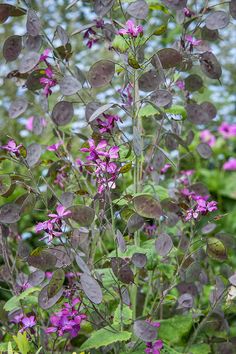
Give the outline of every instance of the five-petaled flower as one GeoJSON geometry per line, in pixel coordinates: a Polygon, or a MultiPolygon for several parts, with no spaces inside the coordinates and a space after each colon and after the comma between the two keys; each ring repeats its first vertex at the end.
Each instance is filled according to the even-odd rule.
{"type": "Polygon", "coordinates": [[[135,24],[131,19],[126,22],[125,28],[119,30],[118,33],[118,34],[123,35],[130,35],[130,36],[135,38],[139,36],[138,35],[143,33],[143,27],[141,25],[135,26],[135,24]]]}

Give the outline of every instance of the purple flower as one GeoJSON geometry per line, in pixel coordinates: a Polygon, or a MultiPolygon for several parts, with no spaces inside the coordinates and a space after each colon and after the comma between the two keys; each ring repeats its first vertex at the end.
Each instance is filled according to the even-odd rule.
{"type": "Polygon", "coordinates": [[[21,144],[17,146],[15,141],[12,139],[13,140],[9,140],[7,144],[2,146],[0,146],[0,148],[1,148],[14,154],[17,156],[21,155],[20,154],[20,149],[23,145],[21,144]]]}
{"type": "Polygon", "coordinates": [[[197,46],[201,44],[202,42],[202,40],[195,39],[195,38],[190,35],[185,35],[185,42],[186,40],[189,44],[190,42],[190,45],[195,46],[197,46]]]}
{"type": "MultiPolygon", "coordinates": [[[[26,122],[26,125],[25,126],[27,130],[32,131],[33,131],[33,126],[34,118],[36,117],[32,116],[28,118],[26,122]]],[[[47,125],[46,120],[42,117],[41,116],[40,121],[41,124],[44,128],[47,125]]]]}
{"type": "Polygon", "coordinates": [[[164,174],[169,170],[167,169],[171,168],[171,165],[169,164],[165,164],[163,168],[162,168],[160,172],[162,173],[160,174],[164,174]]]}
{"type": "Polygon", "coordinates": [[[128,20],[126,23],[125,28],[118,31],[118,34],[123,35],[132,35],[130,36],[136,38],[138,35],[143,33],[143,27],[141,25],[135,26],[134,22],[132,20],[128,20]]]}
{"type": "Polygon", "coordinates": [[[195,15],[191,10],[185,7],[183,10],[185,16],[190,18],[195,15]]]}
{"type": "Polygon", "coordinates": [[[181,90],[185,90],[185,82],[183,80],[179,80],[176,82],[176,86],[181,90]]]}
{"type": "Polygon", "coordinates": [[[230,138],[235,137],[236,135],[236,124],[233,124],[231,125],[226,122],[221,122],[223,123],[219,126],[218,131],[223,137],[227,139],[230,138]]]}
{"type": "Polygon", "coordinates": [[[60,141],[59,142],[54,144],[47,147],[47,150],[52,151],[57,151],[58,149],[63,143],[64,142],[60,141]]]}
{"type": "Polygon", "coordinates": [[[223,168],[226,171],[235,171],[236,169],[236,158],[231,158],[226,162],[224,163],[223,168]]]}
{"type": "Polygon", "coordinates": [[[160,350],[163,348],[163,344],[162,340],[158,340],[153,343],[151,342],[147,342],[146,345],[145,353],[150,354],[150,353],[153,354],[160,354],[160,350]]]}
{"type": "Polygon", "coordinates": [[[104,133],[111,133],[115,125],[115,122],[119,121],[121,119],[118,116],[114,115],[110,115],[104,114],[105,119],[106,119],[105,121],[100,119],[100,118],[97,119],[98,125],[99,123],[100,128],[99,130],[101,134],[104,133]]]}
{"type": "Polygon", "coordinates": [[[44,89],[43,91],[45,96],[47,97],[52,94],[52,92],[51,88],[55,86],[56,86],[57,83],[56,80],[54,80],[50,78],[43,77],[39,79],[40,83],[44,85],[44,89]]]}
{"type": "Polygon", "coordinates": [[[20,331],[20,332],[24,332],[27,328],[31,328],[35,326],[36,325],[36,321],[35,316],[31,315],[33,316],[25,317],[24,316],[22,320],[21,321],[21,322],[23,326],[20,331]]]}
{"type": "Polygon", "coordinates": [[[211,147],[215,145],[216,141],[216,139],[214,135],[207,129],[203,130],[200,134],[200,138],[202,142],[207,143],[210,147],[211,145],[211,147]]]}
{"type": "Polygon", "coordinates": [[[149,224],[145,224],[143,229],[144,233],[145,233],[149,236],[154,236],[156,234],[157,230],[157,226],[155,224],[151,225],[149,224]]]}
{"type": "Polygon", "coordinates": [[[48,214],[49,217],[53,218],[52,220],[53,222],[57,222],[63,218],[68,216],[71,215],[71,211],[67,210],[66,209],[63,205],[59,204],[56,209],[57,214],[48,214]]]}
{"type": "Polygon", "coordinates": [[[80,329],[80,325],[82,321],[86,319],[86,315],[82,314],[79,314],[78,310],[74,307],[81,301],[77,298],[75,298],[72,302],[72,304],[66,303],[64,303],[63,308],[58,312],[57,312],[50,317],[50,321],[52,326],[48,327],[45,331],[47,333],[56,333],[57,331],[58,336],[62,336],[66,333],[69,333],[72,338],[77,336],[80,329]]]}
{"type": "Polygon", "coordinates": [[[43,53],[42,55],[41,53],[40,60],[41,61],[46,61],[48,58],[51,51],[51,49],[50,48],[46,48],[43,53]]]}

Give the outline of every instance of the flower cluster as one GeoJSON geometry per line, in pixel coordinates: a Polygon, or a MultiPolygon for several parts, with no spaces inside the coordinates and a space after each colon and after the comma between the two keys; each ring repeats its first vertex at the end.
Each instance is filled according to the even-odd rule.
{"type": "Polygon", "coordinates": [[[68,210],[66,210],[64,206],[59,204],[56,209],[57,214],[49,214],[47,215],[51,218],[50,219],[43,222],[38,223],[35,228],[36,232],[38,233],[42,231],[46,231],[46,234],[41,240],[48,238],[48,242],[52,241],[54,237],[58,237],[62,235],[62,231],[61,231],[63,220],[63,218],[67,217],[72,213],[68,210]]]}
{"type": "Polygon", "coordinates": [[[84,164],[79,160],[76,162],[81,166],[85,165],[87,166],[94,167],[95,169],[96,180],[98,185],[98,192],[101,193],[106,189],[113,189],[116,187],[115,180],[117,179],[119,172],[119,168],[115,162],[110,160],[118,159],[119,155],[118,154],[119,150],[119,146],[112,146],[111,148],[106,140],[102,140],[96,145],[94,139],[88,139],[88,147],[81,148],[81,152],[87,152],[90,154],[86,157],[89,162],[90,163],[84,164]]]}
{"type": "Polygon", "coordinates": [[[57,333],[58,336],[62,336],[66,333],[68,333],[72,338],[77,336],[80,330],[80,326],[82,321],[86,319],[86,315],[84,314],[80,314],[78,309],[76,309],[76,305],[81,302],[78,298],[74,298],[76,299],[73,299],[71,304],[67,303],[67,302],[63,304],[63,308],[58,312],[50,316],[50,320],[51,326],[46,329],[45,332],[48,333],[57,333]]]}
{"type": "Polygon", "coordinates": [[[185,221],[188,221],[193,219],[197,220],[200,215],[205,215],[209,212],[212,212],[217,210],[217,202],[215,201],[208,202],[206,199],[208,199],[208,195],[207,197],[200,196],[198,195],[196,196],[192,196],[192,198],[196,203],[194,206],[186,211],[185,221]]]}
{"type": "Polygon", "coordinates": [[[138,37],[139,34],[143,34],[143,27],[141,25],[135,26],[135,24],[132,20],[128,20],[126,23],[125,28],[119,30],[118,33],[119,34],[123,36],[124,35],[128,35],[134,38],[138,37]]]}
{"type": "Polygon", "coordinates": [[[47,97],[52,94],[52,92],[51,88],[55,86],[56,86],[57,82],[55,78],[53,76],[53,72],[47,60],[49,56],[49,54],[51,50],[48,48],[44,50],[44,51],[40,58],[40,62],[44,62],[47,66],[46,70],[45,68],[45,73],[46,77],[43,77],[39,80],[42,85],[44,85],[44,89],[43,91],[46,97],[47,97]]]}

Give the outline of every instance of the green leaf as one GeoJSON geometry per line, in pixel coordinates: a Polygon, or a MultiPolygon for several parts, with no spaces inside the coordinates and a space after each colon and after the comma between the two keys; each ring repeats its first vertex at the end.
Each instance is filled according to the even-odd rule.
{"type": "Polygon", "coordinates": [[[18,296],[14,296],[5,303],[4,308],[7,311],[11,311],[15,309],[20,308],[20,300],[24,300],[28,295],[32,293],[40,290],[40,288],[36,287],[32,287],[27,289],[18,296]]]}
{"type": "Polygon", "coordinates": [[[206,250],[209,257],[215,260],[222,261],[226,260],[227,258],[227,254],[226,249],[223,243],[218,239],[214,237],[211,237],[207,239],[207,250],[206,250]]]}
{"type": "Polygon", "coordinates": [[[192,346],[191,346],[189,350],[192,354],[209,354],[211,353],[211,349],[209,345],[207,344],[197,344],[192,346]]]}
{"type": "Polygon", "coordinates": [[[17,336],[13,336],[13,338],[16,343],[21,354],[28,354],[30,351],[31,350],[30,345],[28,341],[26,332],[22,333],[18,332],[17,336]]]}
{"type": "Polygon", "coordinates": [[[122,36],[118,35],[116,35],[112,43],[112,47],[118,51],[122,53],[125,53],[129,48],[129,44],[122,36]]]}
{"type": "Polygon", "coordinates": [[[8,344],[7,348],[8,354],[13,354],[13,350],[11,342],[8,342],[8,344]]]}
{"type": "Polygon", "coordinates": [[[132,323],[132,311],[127,305],[123,305],[122,308],[122,312],[121,309],[121,305],[119,304],[116,310],[115,310],[113,322],[115,325],[119,325],[122,321],[122,323],[127,325],[132,323]]]}
{"type": "Polygon", "coordinates": [[[163,340],[170,344],[179,344],[181,341],[182,337],[188,334],[191,329],[192,325],[192,319],[191,315],[186,315],[182,316],[175,316],[169,319],[163,320],[160,321],[161,325],[158,331],[159,337],[163,340]]]}
{"type": "Polygon", "coordinates": [[[92,333],[92,335],[84,342],[80,348],[81,352],[82,351],[93,349],[97,349],[101,347],[105,347],[113,343],[123,341],[127,341],[131,338],[132,334],[131,332],[125,331],[116,331],[118,332],[112,331],[111,327],[106,327],[104,328],[99,330],[92,333]]]}

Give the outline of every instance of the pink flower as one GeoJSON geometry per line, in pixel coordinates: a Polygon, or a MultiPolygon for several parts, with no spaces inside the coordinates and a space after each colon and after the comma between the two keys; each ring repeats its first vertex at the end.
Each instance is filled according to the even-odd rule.
{"type": "Polygon", "coordinates": [[[165,164],[163,168],[162,168],[160,172],[163,174],[167,172],[170,167],[171,169],[171,165],[169,164],[165,164]]]}
{"type": "Polygon", "coordinates": [[[236,158],[231,158],[226,162],[224,163],[223,168],[226,171],[235,171],[236,169],[236,158]]]}
{"type": "Polygon", "coordinates": [[[59,142],[54,144],[47,147],[47,150],[52,151],[57,151],[58,149],[63,143],[64,142],[60,141],[59,142]]]}
{"type": "Polygon", "coordinates": [[[100,157],[98,156],[104,156],[105,150],[108,144],[106,140],[101,140],[96,147],[94,140],[90,138],[88,141],[89,146],[88,148],[86,147],[79,149],[83,152],[88,152],[90,153],[88,157],[87,155],[87,159],[90,160],[94,161],[100,157]]]}
{"type": "Polygon", "coordinates": [[[162,340],[158,340],[154,342],[154,344],[151,342],[147,342],[146,345],[145,353],[150,354],[160,354],[160,350],[163,348],[163,344],[162,340]]]}
{"type": "Polygon", "coordinates": [[[201,44],[202,42],[202,40],[195,39],[195,38],[190,35],[185,35],[185,41],[186,41],[192,45],[193,46],[197,46],[201,44]]]}
{"type": "MultiPolygon", "coordinates": [[[[35,118],[36,117],[32,116],[28,118],[26,122],[26,125],[25,126],[27,130],[32,131],[33,131],[33,123],[35,118]]],[[[44,128],[47,125],[46,120],[42,117],[41,116],[40,121],[41,124],[44,128]]]]}
{"type": "Polygon", "coordinates": [[[200,138],[202,142],[207,143],[210,147],[211,145],[211,147],[215,145],[216,141],[216,139],[214,135],[207,129],[203,130],[200,134],[200,138]]]}
{"type": "Polygon", "coordinates": [[[44,50],[43,54],[41,54],[40,59],[40,61],[46,61],[48,58],[51,51],[51,50],[52,49],[48,48],[44,50]]]}
{"type": "Polygon", "coordinates": [[[52,326],[47,328],[45,331],[47,333],[53,333],[57,332],[58,336],[62,336],[66,333],[69,333],[70,337],[72,338],[77,336],[80,330],[80,325],[82,321],[86,319],[86,315],[82,314],[79,314],[78,310],[74,307],[81,301],[77,298],[73,300],[71,305],[68,303],[64,303],[63,308],[59,311],[54,314],[50,317],[50,321],[52,326]]]}
{"type": "Polygon", "coordinates": [[[125,28],[118,31],[118,34],[123,35],[131,35],[131,37],[137,37],[138,35],[143,33],[143,27],[141,25],[135,26],[134,22],[132,20],[128,20],[126,23],[125,28]]]}
{"type": "Polygon", "coordinates": [[[99,39],[95,37],[96,33],[92,28],[89,28],[85,33],[83,38],[88,40],[86,44],[86,46],[90,49],[92,48],[93,44],[95,44],[98,40],[99,39]]]}
{"type": "Polygon", "coordinates": [[[179,80],[176,82],[176,86],[181,90],[185,90],[185,82],[183,80],[179,80]]]}
{"type": "Polygon", "coordinates": [[[190,18],[194,15],[195,15],[192,11],[185,7],[183,10],[185,16],[190,18]]]}
{"type": "Polygon", "coordinates": [[[20,149],[23,145],[21,144],[17,146],[15,141],[12,139],[10,140],[9,140],[7,144],[2,146],[0,146],[1,149],[2,147],[2,149],[10,152],[16,155],[17,156],[21,155],[20,154],[20,149]]]}
{"type": "Polygon", "coordinates": [[[118,116],[114,115],[109,115],[103,114],[106,120],[104,121],[98,118],[97,120],[98,124],[102,127],[99,130],[101,134],[104,133],[111,133],[115,125],[115,122],[119,121],[121,119],[118,116]]]}
{"type": "Polygon", "coordinates": [[[71,215],[71,211],[67,210],[66,209],[63,205],[59,204],[56,209],[57,214],[48,214],[49,217],[53,218],[52,220],[53,222],[57,222],[63,218],[68,216],[71,215]]]}
{"type": "Polygon", "coordinates": [[[40,83],[44,85],[44,89],[43,91],[45,96],[47,97],[52,94],[52,92],[51,88],[55,86],[56,86],[57,83],[56,80],[50,79],[52,78],[46,78],[44,77],[39,79],[40,83]]]}
{"type": "Polygon", "coordinates": [[[218,131],[223,137],[227,139],[233,137],[235,137],[236,135],[236,124],[233,124],[231,125],[226,122],[221,122],[223,123],[219,126],[218,131]]]}

